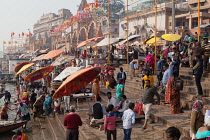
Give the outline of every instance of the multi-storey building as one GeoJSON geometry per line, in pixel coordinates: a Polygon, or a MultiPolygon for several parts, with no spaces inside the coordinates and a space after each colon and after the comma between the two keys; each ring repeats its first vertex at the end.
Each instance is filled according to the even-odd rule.
{"type": "Polygon", "coordinates": [[[39,20],[34,24],[33,31],[34,36],[30,38],[30,44],[33,44],[34,48],[34,50],[39,49],[45,49],[50,47],[51,45],[51,43],[50,32],[54,29],[60,25],[64,23],[65,20],[70,19],[68,18],[72,16],[72,14],[69,9],[60,9],[59,11],[58,9],[58,14],[53,13],[43,14],[39,20]]]}

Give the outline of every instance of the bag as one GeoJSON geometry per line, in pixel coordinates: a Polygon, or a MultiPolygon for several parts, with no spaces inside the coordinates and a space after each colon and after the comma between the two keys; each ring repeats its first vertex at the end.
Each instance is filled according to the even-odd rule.
{"type": "Polygon", "coordinates": [[[137,102],[135,106],[133,111],[137,113],[139,115],[143,115],[144,114],[143,109],[143,104],[139,102],[137,102]]]}
{"type": "Polygon", "coordinates": [[[174,77],[173,86],[172,84],[173,90],[178,91],[179,91],[183,90],[183,86],[184,84],[183,80],[178,77],[176,77],[175,79],[174,77]]]}

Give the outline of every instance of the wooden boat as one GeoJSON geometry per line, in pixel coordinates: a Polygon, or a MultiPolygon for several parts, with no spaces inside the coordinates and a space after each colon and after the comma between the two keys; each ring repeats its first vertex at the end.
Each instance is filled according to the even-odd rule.
{"type": "Polygon", "coordinates": [[[17,122],[11,121],[0,121],[0,133],[2,133],[10,131],[18,128],[24,125],[24,123],[25,125],[27,121],[15,121],[17,122]]]}

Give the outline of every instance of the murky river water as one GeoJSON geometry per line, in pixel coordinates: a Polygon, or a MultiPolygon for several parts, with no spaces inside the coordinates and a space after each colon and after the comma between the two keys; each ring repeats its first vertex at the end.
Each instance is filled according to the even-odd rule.
{"type": "MultiPolygon", "coordinates": [[[[17,98],[15,92],[15,86],[12,84],[6,84],[5,87],[5,89],[9,91],[11,94],[11,101],[13,104],[16,98],[17,98]]],[[[0,140],[11,140],[11,139],[14,134],[14,132],[8,132],[4,134],[0,134],[0,140]]],[[[9,109],[8,113],[9,119],[10,121],[15,119],[17,110],[10,111],[9,109]]],[[[3,96],[0,100],[0,107],[1,107],[3,106],[5,102],[4,103],[4,98],[3,96]]],[[[11,104],[8,106],[12,109],[14,109],[18,106],[11,104]]]]}

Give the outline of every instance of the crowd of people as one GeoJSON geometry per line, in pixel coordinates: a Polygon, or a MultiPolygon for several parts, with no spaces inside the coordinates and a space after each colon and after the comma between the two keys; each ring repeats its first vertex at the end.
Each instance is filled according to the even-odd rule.
{"type": "MultiPolygon", "coordinates": [[[[141,103],[145,118],[144,123],[141,129],[144,131],[148,126],[149,119],[151,124],[155,123],[155,119],[151,113],[154,102],[154,96],[156,96],[158,101],[154,104],[160,105],[160,99],[163,95],[165,104],[171,104],[170,110],[171,114],[178,114],[183,112],[180,102],[180,92],[183,88],[183,81],[179,76],[179,72],[181,65],[185,65],[189,62],[189,67],[192,68],[192,74],[195,78],[198,94],[195,96],[204,97],[201,84],[201,77],[205,75],[208,71],[208,67],[210,51],[210,47],[207,36],[206,38],[204,35],[202,43],[198,42],[196,37],[190,37],[187,33],[185,37],[181,42],[175,42],[163,51],[157,50],[156,59],[154,59],[154,51],[152,46],[147,46],[145,52],[141,47],[129,46],[129,57],[131,72],[131,77],[140,77],[141,83],[140,88],[143,89],[143,95],[141,103]],[[145,55],[145,60],[142,60],[138,57],[140,52],[145,55]],[[156,75],[158,80],[156,83],[154,75],[156,75]]],[[[115,67],[112,65],[94,65],[101,67],[101,73],[91,82],[85,87],[76,93],[93,93],[96,101],[92,107],[92,118],[89,125],[93,126],[99,121],[103,121],[103,127],[106,134],[107,140],[117,139],[117,131],[116,122],[119,118],[123,123],[124,140],[131,140],[132,126],[135,122],[136,116],[134,110],[137,104],[133,103],[128,99],[124,90],[126,85],[128,74],[120,66],[120,71],[115,75],[115,67]],[[115,89],[115,96],[111,92],[107,92],[107,105],[103,105],[100,93],[100,87],[103,86],[109,89],[115,89]]],[[[64,125],[67,129],[66,134],[66,140],[77,140],[79,136],[79,126],[82,126],[82,122],[80,116],[76,113],[76,109],[74,106],[70,106],[71,99],[71,95],[65,96],[63,98],[53,99],[52,97],[54,94],[56,89],[50,87],[50,82],[64,69],[69,66],[80,66],[86,64],[77,64],[73,59],[70,63],[61,65],[55,70],[54,74],[48,76],[36,82],[25,82],[20,76],[16,89],[17,101],[20,103],[16,109],[12,109],[8,106],[10,102],[11,94],[7,91],[4,92],[5,96],[5,103],[1,110],[1,119],[8,120],[8,110],[17,111],[15,119],[19,118],[27,121],[31,120],[31,113],[32,111],[34,121],[38,117],[44,118],[42,117],[50,116],[53,112],[58,114],[62,113],[61,106],[63,101],[65,104],[65,109],[67,114],[64,119],[64,125]]],[[[192,108],[190,128],[192,138],[201,138],[210,136],[210,114],[207,106],[204,106],[202,100],[197,100],[194,104],[192,108]],[[202,111],[205,110],[206,114],[202,111]]],[[[171,127],[166,130],[166,135],[167,139],[171,139],[178,140],[181,135],[180,131],[175,127],[171,127]]],[[[112,46],[112,55],[114,55],[117,49],[117,53],[126,54],[126,48],[125,46],[120,49],[118,49],[112,46]]],[[[91,52],[87,53],[85,49],[81,55],[81,59],[86,59],[91,52]]],[[[49,61],[41,63],[45,66],[49,65],[55,60],[52,59],[49,61]]],[[[14,138],[23,133],[19,132],[14,138]]],[[[31,69],[27,72],[30,73],[31,69]]]]}

